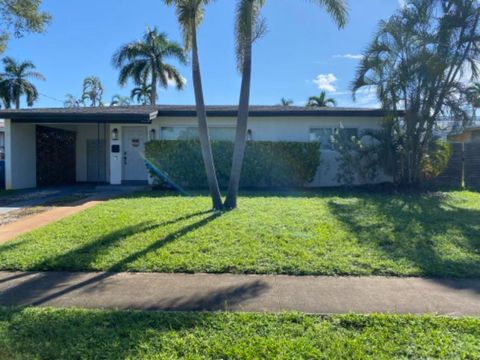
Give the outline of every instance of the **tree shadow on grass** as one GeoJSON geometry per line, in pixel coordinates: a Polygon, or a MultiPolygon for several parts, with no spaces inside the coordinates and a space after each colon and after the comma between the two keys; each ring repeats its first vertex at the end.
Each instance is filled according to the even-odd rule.
{"type": "MultiPolygon", "coordinates": [[[[71,280],[76,278],[79,274],[69,273],[39,273],[27,280],[10,287],[0,293],[0,304],[7,305],[35,306],[48,304],[54,300],[65,296],[77,290],[88,291],[97,291],[102,285],[102,281],[125,269],[126,265],[133,262],[149,253],[157,250],[178,238],[206,225],[221,215],[217,213],[210,213],[210,215],[202,219],[171,233],[148,246],[129,255],[113,265],[104,272],[82,281],[73,281],[71,286],[62,286],[71,280]]],[[[221,289],[210,294],[195,296],[187,299],[177,298],[170,300],[158,308],[170,310],[188,310],[202,308],[210,310],[219,310],[225,303],[235,305],[249,298],[255,297],[266,288],[266,284],[260,281],[252,284],[237,286],[221,289]]],[[[95,257],[99,242],[103,247],[113,245],[116,241],[132,234],[136,234],[140,231],[148,231],[158,226],[166,225],[164,223],[155,225],[147,223],[143,223],[135,226],[113,232],[95,242],[49,260],[48,264],[62,264],[67,260],[88,254],[87,258],[95,257]]],[[[201,214],[197,213],[179,219],[184,220],[201,214]]],[[[58,265],[54,267],[58,269],[58,265]]]]}
{"type": "MultiPolygon", "coordinates": [[[[346,226],[348,230],[358,241],[361,246],[380,252],[381,256],[388,258],[396,262],[408,263],[408,267],[417,268],[412,275],[424,276],[436,278],[480,278],[480,210],[468,209],[459,207],[440,196],[403,196],[395,197],[365,196],[353,199],[330,200],[328,204],[331,212],[346,226]]],[[[385,272],[379,271],[379,275],[393,275],[385,272]]]]}
{"type": "MultiPolygon", "coordinates": [[[[200,328],[211,322],[215,322],[216,315],[207,313],[160,313],[129,311],[115,311],[109,312],[74,310],[62,310],[56,311],[44,310],[37,312],[18,309],[14,310],[0,310],[0,320],[4,337],[0,340],[0,357],[5,358],[71,359],[138,359],[144,357],[146,348],[149,356],[155,356],[155,351],[162,351],[162,337],[174,332],[179,336],[185,336],[196,328],[200,328]]],[[[184,354],[180,352],[174,354],[175,348],[171,347],[169,356],[181,358],[184,354]]]]}
{"type": "MultiPolygon", "coordinates": [[[[58,271],[84,271],[90,268],[92,263],[101,255],[108,252],[117,244],[126,238],[148,232],[158,228],[176,224],[197,217],[212,214],[212,211],[200,211],[194,213],[179,217],[175,219],[162,222],[142,222],[138,224],[127,226],[111,232],[103,236],[80,247],[71,250],[56,256],[45,259],[31,266],[30,270],[39,271],[57,270],[58,271]]],[[[154,243],[160,247],[174,239],[170,236],[178,236],[185,235],[186,233],[204,225],[202,220],[173,233],[154,243]]],[[[124,260],[114,265],[115,269],[107,269],[111,271],[117,271],[121,265],[126,265],[129,261],[124,260]]],[[[204,219],[212,219],[211,215],[204,219]]]]}

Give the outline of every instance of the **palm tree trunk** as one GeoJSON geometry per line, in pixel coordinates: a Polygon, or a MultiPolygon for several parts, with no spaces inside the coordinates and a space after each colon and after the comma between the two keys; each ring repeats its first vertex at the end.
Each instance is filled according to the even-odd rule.
{"type": "Polygon", "coordinates": [[[20,109],[20,98],[18,95],[15,99],[15,106],[17,110],[20,109]]]}
{"type": "Polygon", "coordinates": [[[151,105],[156,105],[157,95],[157,74],[155,69],[152,69],[151,89],[151,94],[150,92],[151,100],[150,98],[151,105]]]}
{"type": "Polygon", "coordinates": [[[195,21],[192,21],[192,76],[196,103],[199,131],[200,144],[206,172],[208,185],[214,210],[222,210],[223,206],[218,182],[215,167],[209,136],[205,104],[204,99],[201,76],[198,54],[197,35],[195,25],[195,21]]]}
{"type": "Polygon", "coordinates": [[[245,152],[247,136],[249,111],[252,62],[252,30],[253,2],[249,2],[249,23],[247,27],[246,42],[242,66],[242,80],[240,94],[237,122],[235,141],[230,178],[226,199],[224,205],[228,209],[233,209],[237,207],[237,202],[239,187],[245,152]]]}

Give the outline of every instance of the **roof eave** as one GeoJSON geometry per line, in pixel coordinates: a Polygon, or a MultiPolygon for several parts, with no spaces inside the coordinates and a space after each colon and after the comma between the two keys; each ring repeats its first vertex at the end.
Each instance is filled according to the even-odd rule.
{"type": "Polygon", "coordinates": [[[157,111],[147,114],[99,114],[58,114],[36,113],[32,113],[28,114],[24,113],[7,113],[2,115],[5,119],[9,119],[15,123],[121,123],[150,124],[157,116],[158,112],[157,111]]]}
{"type": "MultiPolygon", "coordinates": [[[[386,113],[382,110],[337,110],[339,111],[331,110],[303,111],[288,110],[282,111],[257,111],[253,110],[249,112],[249,117],[319,117],[317,116],[326,117],[358,117],[367,116],[383,117],[386,113]]],[[[188,110],[160,110],[158,113],[158,117],[192,117],[197,115],[196,111],[188,110]]],[[[238,115],[238,111],[224,110],[218,110],[212,111],[207,110],[207,117],[235,117],[238,115]]]]}

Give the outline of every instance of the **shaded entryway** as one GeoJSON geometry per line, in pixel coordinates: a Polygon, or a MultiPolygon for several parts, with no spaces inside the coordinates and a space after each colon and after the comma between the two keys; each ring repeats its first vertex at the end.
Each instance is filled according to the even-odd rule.
{"type": "Polygon", "coordinates": [[[37,186],[47,186],[66,185],[75,183],[76,179],[76,134],[75,132],[62,129],[43,126],[36,126],[36,174],[37,186]]]}
{"type": "Polygon", "coordinates": [[[87,182],[94,183],[104,183],[107,181],[106,166],[106,139],[87,139],[87,182]]]}

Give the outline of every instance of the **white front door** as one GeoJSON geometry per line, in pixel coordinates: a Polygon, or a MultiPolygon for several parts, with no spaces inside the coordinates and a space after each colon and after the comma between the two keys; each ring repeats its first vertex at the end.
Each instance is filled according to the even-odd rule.
{"type": "Polygon", "coordinates": [[[122,127],[123,147],[123,181],[147,181],[148,177],[147,170],[143,159],[144,149],[144,145],[147,139],[147,127],[122,127]]]}

